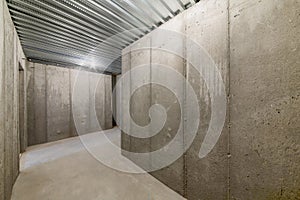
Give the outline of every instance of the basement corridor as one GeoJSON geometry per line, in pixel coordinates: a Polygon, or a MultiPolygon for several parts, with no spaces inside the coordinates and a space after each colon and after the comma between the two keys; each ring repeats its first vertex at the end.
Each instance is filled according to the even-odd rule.
{"type": "Polygon", "coordinates": [[[300,0],[0,0],[0,200],[300,200],[300,0]]]}

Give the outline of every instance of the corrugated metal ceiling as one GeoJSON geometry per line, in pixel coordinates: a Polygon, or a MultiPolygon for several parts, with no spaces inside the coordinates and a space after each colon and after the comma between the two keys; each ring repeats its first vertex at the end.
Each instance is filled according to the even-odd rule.
{"type": "Polygon", "coordinates": [[[75,65],[90,68],[94,68],[100,71],[116,74],[121,73],[120,55],[122,49],[184,10],[197,2],[197,0],[7,0],[11,14],[27,58],[37,62],[67,66],[75,65]]]}

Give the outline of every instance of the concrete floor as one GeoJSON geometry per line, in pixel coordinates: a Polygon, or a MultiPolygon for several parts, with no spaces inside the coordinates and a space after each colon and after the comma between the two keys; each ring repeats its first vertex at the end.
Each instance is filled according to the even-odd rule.
{"type": "MultiPolygon", "coordinates": [[[[106,200],[169,200],[181,200],[185,199],[148,174],[129,174],[116,171],[103,165],[88,153],[78,137],[55,142],[31,147],[21,156],[21,171],[13,190],[12,200],[39,200],[43,199],[54,200],[69,200],[80,199],[91,200],[95,199],[106,200]]],[[[115,128],[104,133],[109,134],[112,141],[118,143],[120,138],[120,133],[119,129],[115,128]]],[[[91,141],[95,141],[95,133],[84,136],[91,141]]],[[[105,143],[98,142],[99,147],[105,145],[105,143]]],[[[127,158],[125,162],[131,162],[127,158]]]]}

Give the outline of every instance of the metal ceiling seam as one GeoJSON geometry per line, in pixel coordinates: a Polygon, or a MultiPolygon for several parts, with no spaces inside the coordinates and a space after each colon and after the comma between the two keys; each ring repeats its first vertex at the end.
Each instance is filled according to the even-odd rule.
{"type": "Polygon", "coordinates": [[[180,11],[181,11],[185,10],[185,6],[182,2],[181,0],[176,0],[177,4],[178,3],[180,7],[179,6],[180,11]]]}
{"type": "Polygon", "coordinates": [[[105,71],[103,70],[93,69],[81,66],[77,64],[65,62],[63,61],[56,61],[56,63],[50,60],[39,58],[30,58],[33,62],[37,62],[49,65],[55,65],[59,67],[64,67],[70,69],[76,69],[80,68],[82,71],[82,69],[96,73],[111,74],[118,74],[121,72],[112,69],[112,70],[108,71],[110,70],[105,71]]]}
{"type": "MultiPolygon", "coordinates": [[[[87,8],[89,7],[82,4],[82,3],[87,1],[83,1],[77,2],[80,0],[73,1],[75,0],[70,0],[79,6],[82,7],[83,11],[88,15],[90,15],[89,13],[91,12],[102,18],[111,23],[112,21],[112,24],[120,28],[122,30],[118,30],[113,34],[116,34],[120,32],[120,31],[124,31],[129,29],[127,28],[125,28],[121,26],[116,22],[111,20],[106,17],[105,17],[102,15],[100,15],[96,12],[91,9],[93,8],[87,8]],[[84,10],[86,9],[87,11],[84,10]],[[88,11],[90,12],[87,12],[88,11]]],[[[135,40],[135,38],[139,38],[139,37],[141,33],[138,34],[133,32],[128,32],[129,35],[124,34],[123,37],[128,37],[131,41],[131,42],[135,40]]],[[[96,18],[94,21],[98,22],[98,21],[96,18]]],[[[111,27],[110,25],[109,27],[111,27]]]]}
{"type": "Polygon", "coordinates": [[[15,20],[16,27],[18,30],[21,29],[24,31],[32,32],[33,31],[36,33],[40,33],[40,35],[42,35],[46,37],[49,35],[49,36],[53,36],[58,38],[66,40],[66,41],[74,43],[75,45],[79,45],[83,48],[90,49],[92,46],[87,45],[87,44],[73,39],[63,34],[63,33],[50,31],[48,29],[37,26],[32,25],[34,24],[28,23],[23,23],[21,20],[14,18],[15,20]]]}
{"type": "MultiPolygon", "coordinates": [[[[106,7],[112,7],[118,9],[116,10],[119,10],[114,12],[118,13],[118,11],[129,17],[133,20],[141,23],[141,27],[146,27],[148,28],[149,24],[147,22],[143,21],[143,19],[137,16],[130,12],[129,12],[124,8],[117,3],[116,3],[112,1],[93,0],[87,0],[90,1],[97,2],[99,4],[106,7]],[[103,5],[104,4],[106,5],[103,5]]],[[[149,27],[150,31],[151,29],[151,27],[149,27]]]]}
{"type": "Polygon", "coordinates": [[[166,3],[164,0],[159,0],[160,3],[169,11],[169,15],[170,17],[174,17],[175,15],[175,14],[172,10],[166,3]]]}
{"type": "MultiPolygon", "coordinates": [[[[100,33],[108,37],[112,34],[115,34],[113,33],[108,31],[109,28],[110,27],[105,25],[105,28],[101,28],[97,26],[92,25],[86,21],[72,15],[67,12],[62,11],[60,6],[57,5],[56,7],[53,3],[55,3],[59,4],[61,6],[67,6],[62,3],[58,1],[54,0],[45,0],[41,1],[37,0],[38,1],[43,5],[46,7],[41,7],[45,10],[43,11],[49,14],[65,21],[67,20],[68,22],[73,23],[79,28],[81,27],[81,26],[85,27],[89,27],[89,31],[94,34],[96,34],[96,35],[100,33]],[[54,12],[55,13],[51,13],[46,9],[48,9],[54,12]]],[[[74,13],[79,13],[73,9],[69,7],[68,8],[72,10],[73,10],[74,13]]],[[[126,38],[130,40],[125,41],[128,42],[129,42],[133,39],[131,38],[126,38]]],[[[32,4],[36,6],[38,5],[34,4],[32,4]]],[[[121,39],[120,42],[123,42],[121,39]]]]}
{"type": "MultiPolygon", "coordinates": [[[[120,25],[111,19],[109,19],[106,17],[102,15],[100,15],[94,11],[90,8],[88,6],[83,5],[83,1],[80,1],[80,0],[71,0],[72,2],[76,3],[78,6],[83,7],[83,9],[85,9],[84,11],[86,14],[89,14],[89,12],[90,12],[100,17],[101,17],[115,26],[119,27],[121,30],[120,31],[116,31],[116,33],[119,33],[120,31],[124,31],[129,29],[129,27],[125,28],[120,25]],[[85,10],[87,10],[86,12],[85,10]],[[88,13],[87,11],[89,11],[88,13]]],[[[134,37],[138,36],[138,35],[135,35],[134,37]]],[[[132,28],[132,26],[131,27],[132,28]]]]}
{"type": "MultiPolygon", "coordinates": [[[[58,56],[58,55],[64,57],[68,57],[70,59],[83,60],[81,59],[83,58],[72,55],[70,55],[64,52],[59,52],[53,49],[46,49],[33,47],[32,45],[25,45],[28,51],[32,50],[41,52],[49,54],[49,55],[58,56]]],[[[48,56],[47,58],[49,58],[48,56]]]]}
{"type": "MultiPolygon", "coordinates": [[[[51,52],[49,51],[36,48],[30,49],[29,47],[28,49],[29,53],[28,58],[34,59],[38,58],[39,59],[43,59],[52,60],[52,62],[55,62],[59,60],[63,62],[64,61],[70,61],[75,64],[75,63],[82,66],[82,64],[85,64],[82,62],[82,58],[78,58],[71,56],[66,55],[55,52],[51,52]],[[35,53],[32,53],[33,52],[35,53]]],[[[88,67],[87,65],[86,67],[88,67]]]]}
{"type": "Polygon", "coordinates": [[[132,29],[135,29],[137,27],[143,27],[146,25],[144,24],[143,24],[137,20],[132,20],[135,22],[129,21],[128,21],[113,11],[100,4],[95,1],[90,0],[86,0],[83,2],[87,3],[92,4],[96,7],[95,9],[99,8],[100,9],[105,11],[111,15],[115,16],[118,19],[127,23],[131,25],[132,29]]]}
{"type": "MultiPolygon", "coordinates": [[[[23,36],[20,36],[23,38],[22,43],[23,43],[25,48],[28,46],[32,45],[33,44],[38,46],[31,46],[32,48],[34,47],[40,49],[55,51],[63,53],[62,52],[67,52],[65,50],[58,47],[54,47],[58,45],[53,44],[51,45],[46,45],[39,40],[30,38],[30,39],[23,36]]],[[[98,60],[98,61],[101,60],[105,59],[112,60],[115,58],[109,58],[93,56],[93,57],[87,55],[89,55],[88,53],[84,53],[78,52],[79,53],[74,52],[74,50],[70,51],[69,49],[68,54],[71,58],[72,56],[75,57],[80,56],[81,59],[86,60],[93,60],[91,59],[98,60]]],[[[118,56],[117,54],[116,56],[118,56]]]]}
{"type": "MultiPolygon", "coordinates": [[[[107,32],[110,34],[107,36],[118,33],[121,30],[114,29],[112,28],[113,26],[106,25],[112,22],[113,24],[118,25],[105,17],[101,15],[97,15],[101,18],[109,22],[106,24],[102,23],[102,24],[98,21],[88,16],[78,12],[71,7],[71,4],[67,5],[66,5],[62,2],[66,2],[67,1],[62,1],[50,0],[51,3],[56,3],[63,6],[67,6],[68,9],[74,11],[72,12],[77,13],[81,16],[91,21],[92,21],[100,26],[100,27],[104,25],[106,31],[110,30],[114,32],[107,32]]],[[[94,26],[92,26],[97,28],[95,29],[100,29],[96,26],[94,26]]],[[[133,39],[128,37],[129,41],[133,39]]],[[[83,12],[85,11],[82,8],[83,12]]],[[[49,1],[49,0],[46,1],[50,2],[49,1]]],[[[121,27],[120,27],[121,29],[123,28],[121,27]]],[[[87,13],[86,11],[85,13],[87,13]]],[[[81,21],[83,21],[82,19],[81,21]]]]}
{"type": "MultiPolygon", "coordinates": [[[[50,37],[48,36],[47,38],[50,38],[54,40],[57,39],[62,42],[73,46],[69,47],[73,49],[75,47],[75,48],[79,48],[83,51],[89,52],[89,49],[87,48],[82,47],[82,46],[77,44],[75,45],[73,41],[69,42],[71,41],[67,41],[64,39],[62,39],[57,36],[50,36],[50,37]]],[[[18,31],[21,32],[19,33],[24,35],[25,34],[29,35],[31,34],[36,35],[42,38],[45,38],[45,34],[42,34],[39,32],[32,30],[28,31],[30,30],[25,31],[27,30],[24,31],[24,29],[19,27],[18,25],[18,29],[22,31],[18,31]],[[23,31],[21,30],[23,29],[23,31]]]]}
{"type": "Polygon", "coordinates": [[[42,39],[41,42],[44,42],[44,44],[48,44],[46,43],[49,42],[49,45],[55,45],[53,44],[59,45],[60,48],[65,50],[66,51],[71,50],[75,50],[80,51],[86,55],[94,55],[99,57],[100,55],[98,54],[104,55],[109,58],[113,57],[111,56],[114,55],[120,55],[116,53],[118,53],[121,51],[112,48],[105,51],[99,49],[99,51],[94,51],[88,50],[84,51],[81,46],[74,47],[74,46],[72,43],[68,45],[67,46],[65,42],[66,41],[58,39],[64,43],[64,47],[60,42],[55,41],[55,40],[52,36],[52,40],[44,37],[39,34],[31,32],[31,33],[26,32],[22,31],[19,31],[20,37],[21,35],[21,41],[24,36],[25,36],[28,38],[30,38],[30,36],[37,37],[33,39],[39,38],[42,39]],[[64,48],[67,47],[69,48],[64,48]]]}
{"type": "Polygon", "coordinates": [[[63,15],[67,15],[71,20],[76,22],[77,23],[87,26],[95,31],[101,31],[105,32],[106,36],[110,36],[110,35],[118,32],[118,30],[115,30],[113,29],[109,26],[103,23],[101,24],[93,19],[75,10],[73,9],[75,8],[70,7],[70,4],[62,3],[67,1],[48,0],[44,0],[40,3],[44,4],[47,8],[51,9],[58,14],[63,15]],[[73,13],[71,14],[76,14],[89,20],[86,21],[77,17],[75,17],[68,13],[68,11],[72,11],[73,13]],[[96,26],[88,23],[92,21],[100,26],[96,26]],[[66,12],[62,11],[62,7],[64,7],[67,9],[66,12]],[[104,28],[99,28],[102,26],[104,28]],[[110,31],[107,30],[112,30],[110,31]]]}
{"type": "Polygon", "coordinates": [[[160,13],[161,13],[162,16],[165,21],[169,21],[167,20],[171,18],[175,15],[174,14],[172,10],[169,6],[164,3],[161,3],[166,1],[157,0],[154,0],[149,2],[148,3],[152,5],[153,3],[153,7],[160,13]]]}
{"type": "Polygon", "coordinates": [[[12,17],[17,25],[16,27],[18,27],[20,26],[35,30],[43,33],[52,35],[58,37],[62,37],[71,41],[75,43],[80,44],[87,48],[91,48],[95,46],[94,45],[90,45],[88,44],[79,37],[78,37],[71,35],[67,35],[65,32],[57,30],[54,33],[49,27],[29,21],[25,19],[14,16],[12,16],[12,17]]]}
{"type": "MultiPolygon", "coordinates": [[[[122,24],[126,25],[126,29],[124,30],[130,30],[134,29],[138,26],[137,24],[133,24],[120,17],[116,15],[112,12],[100,6],[100,8],[99,9],[99,5],[94,6],[89,3],[89,1],[85,1],[87,0],[83,1],[83,3],[92,9],[96,10],[94,11],[96,12],[100,10],[98,9],[104,10],[104,12],[108,14],[109,15],[110,15],[116,19],[114,20],[117,20],[121,22],[122,22],[122,24]]],[[[145,34],[144,30],[138,29],[133,32],[132,33],[136,36],[141,37],[139,36],[145,34]]]]}
{"type": "Polygon", "coordinates": [[[160,22],[165,23],[166,22],[165,18],[161,12],[160,12],[153,6],[147,1],[141,1],[148,5],[151,10],[153,10],[154,13],[160,18],[160,22]]]}
{"type": "Polygon", "coordinates": [[[136,8],[140,9],[141,10],[150,17],[151,17],[155,24],[156,23],[165,23],[164,18],[161,13],[158,12],[153,6],[149,4],[149,2],[142,0],[127,0],[124,2],[132,2],[130,3],[135,4],[136,8]]]}
{"type": "MultiPolygon", "coordinates": [[[[38,46],[35,47],[38,48],[54,48],[58,51],[62,51],[67,52],[73,53],[75,55],[81,55],[81,57],[82,57],[86,54],[81,51],[81,52],[77,50],[77,53],[76,51],[73,47],[73,49],[70,48],[66,51],[66,49],[61,48],[61,46],[57,43],[47,43],[43,41],[40,37],[37,37],[33,38],[25,34],[22,34],[21,32],[20,37],[23,40],[20,40],[28,45],[28,42],[31,42],[38,46]]],[[[25,49],[27,48],[25,47],[24,47],[25,49]]]]}
{"type": "Polygon", "coordinates": [[[46,26],[54,28],[57,32],[57,29],[59,29],[63,32],[68,32],[70,36],[71,35],[77,38],[78,39],[84,39],[84,42],[86,42],[92,45],[93,45],[95,44],[95,40],[90,39],[92,38],[86,37],[82,37],[82,34],[81,34],[77,32],[71,30],[73,29],[68,29],[68,27],[59,25],[60,24],[53,23],[51,24],[44,20],[42,20],[36,17],[32,17],[32,16],[21,13],[19,11],[10,9],[12,10],[9,10],[13,13],[12,17],[15,17],[17,15],[21,16],[24,19],[37,22],[37,24],[43,24],[43,26],[46,26]],[[79,37],[76,37],[77,36],[79,37]]]}
{"type": "Polygon", "coordinates": [[[191,4],[192,5],[196,4],[196,1],[194,0],[190,0],[191,4]]]}
{"type": "MultiPolygon", "coordinates": [[[[77,59],[73,57],[69,58],[68,56],[63,56],[59,54],[53,53],[53,54],[49,54],[48,52],[45,52],[37,50],[32,49],[28,49],[29,52],[34,52],[34,57],[29,56],[29,60],[31,58],[49,59],[49,61],[51,58],[50,59],[48,58],[52,56],[52,57],[56,59],[58,58],[56,57],[61,58],[64,60],[68,60],[72,62],[73,63],[77,63],[79,65],[81,63],[81,59],[77,59]],[[40,57],[38,56],[41,55],[45,55],[47,56],[40,57]],[[54,54],[55,54],[55,56],[53,55],[54,54]],[[49,57],[47,57],[48,55],[49,57]]],[[[55,61],[54,59],[53,61],[55,61]]]]}
{"type": "Polygon", "coordinates": [[[138,18],[142,18],[144,20],[149,22],[146,24],[150,24],[156,27],[157,27],[156,23],[158,22],[153,19],[152,18],[152,17],[147,15],[146,18],[142,16],[146,13],[141,12],[139,8],[138,8],[133,4],[131,2],[127,2],[127,1],[125,2],[130,4],[127,4],[127,6],[124,5],[124,1],[118,2],[116,0],[112,0],[110,1],[118,5],[123,8],[128,12],[136,13],[138,18]],[[123,7],[122,5],[123,3],[123,7]],[[136,11],[138,12],[135,12],[136,11]]]}
{"type": "Polygon", "coordinates": [[[147,18],[151,19],[154,24],[156,25],[164,22],[163,17],[160,17],[160,14],[155,13],[151,7],[149,9],[149,5],[143,0],[124,0],[124,2],[129,4],[130,5],[134,5],[135,9],[141,12],[145,15],[147,15],[147,18]]]}
{"type": "MultiPolygon", "coordinates": [[[[29,50],[30,52],[34,52],[35,57],[31,57],[29,53],[29,59],[37,60],[37,59],[52,63],[56,64],[58,62],[65,63],[70,66],[70,64],[73,65],[71,64],[75,65],[74,64],[83,67],[81,68],[92,69],[87,67],[82,66],[80,61],[76,60],[74,62],[74,59],[70,58],[66,59],[70,61],[70,63],[67,63],[65,59],[61,60],[51,60],[51,58],[40,57],[39,55],[42,55],[46,53],[42,52],[41,53],[37,51],[33,50],[29,50]]],[[[110,67],[108,67],[107,66],[106,71],[111,72],[119,73],[121,71],[117,70],[116,70],[110,67]]],[[[64,57],[60,56],[58,56],[62,58],[64,57]]],[[[53,57],[53,55],[49,56],[52,57],[53,57]]],[[[93,68],[96,70],[99,70],[97,69],[93,68]]],[[[56,58],[55,55],[54,58],[56,58]]]]}

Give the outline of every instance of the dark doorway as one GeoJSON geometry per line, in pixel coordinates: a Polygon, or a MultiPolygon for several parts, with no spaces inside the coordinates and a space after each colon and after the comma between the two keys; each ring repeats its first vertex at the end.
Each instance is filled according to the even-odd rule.
{"type": "Polygon", "coordinates": [[[116,93],[115,95],[114,91],[116,84],[117,80],[116,75],[112,75],[112,95],[113,93],[112,98],[112,107],[113,111],[112,122],[113,127],[116,126],[117,126],[116,119],[115,120],[116,112],[116,93]]]}
{"type": "Polygon", "coordinates": [[[26,142],[25,133],[25,95],[25,87],[24,83],[25,83],[24,79],[25,79],[24,75],[24,70],[19,62],[19,128],[20,146],[20,153],[22,153],[25,151],[26,145],[25,140],[26,142]]]}

